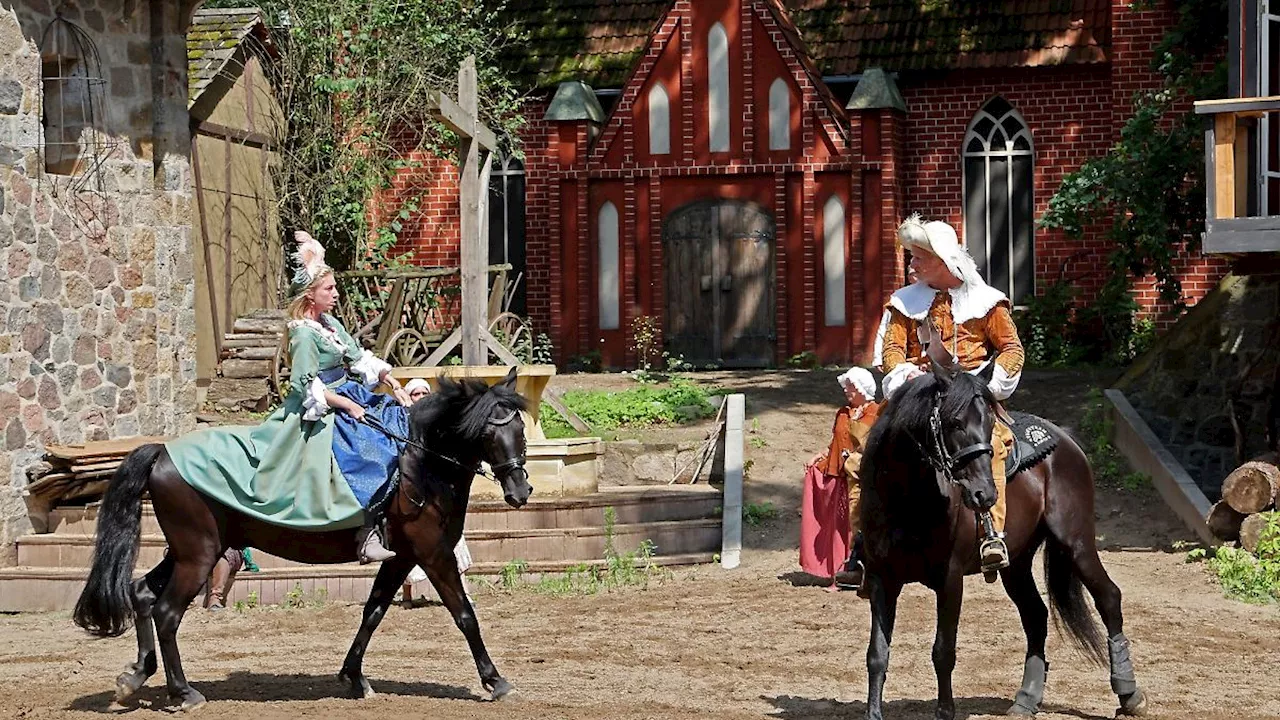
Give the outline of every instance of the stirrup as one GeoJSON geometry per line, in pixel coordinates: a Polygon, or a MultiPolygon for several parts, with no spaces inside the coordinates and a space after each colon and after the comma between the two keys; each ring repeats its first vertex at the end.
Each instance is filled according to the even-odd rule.
{"type": "Polygon", "coordinates": [[[860,560],[855,560],[851,563],[847,563],[845,569],[836,573],[833,579],[834,584],[843,589],[860,589],[864,583],[865,573],[865,567],[860,560]]]}
{"type": "Polygon", "coordinates": [[[396,553],[384,547],[379,533],[371,526],[365,526],[358,531],[356,539],[358,559],[362,565],[374,562],[381,562],[395,557],[396,553]]]}
{"type": "Polygon", "coordinates": [[[994,574],[999,571],[1009,566],[1009,553],[1002,532],[995,536],[984,539],[980,546],[980,558],[982,571],[988,578],[988,582],[994,582],[994,574]]]}

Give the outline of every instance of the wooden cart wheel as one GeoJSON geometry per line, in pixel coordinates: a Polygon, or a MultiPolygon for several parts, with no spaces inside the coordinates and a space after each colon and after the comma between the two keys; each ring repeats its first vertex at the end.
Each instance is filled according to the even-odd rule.
{"type": "Polygon", "coordinates": [[[431,349],[427,340],[421,332],[411,328],[401,328],[391,336],[384,347],[383,357],[394,365],[404,367],[418,366],[424,363],[430,354],[431,349]]]}
{"type": "Polygon", "coordinates": [[[290,367],[289,346],[289,332],[281,334],[281,339],[277,347],[271,369],[270,384],[270,390],[275,393],[277,399],[283,401],[289,394],[290,367]]]}
{"type": "Polygon", "coordinates": [[[507,348],[524,363],[532,363],[533,347],[533,340],[530,328],[520,316],[510,312],[503,312],[494,318],[491,322],[488,329],[495,339],[507,348]]]}

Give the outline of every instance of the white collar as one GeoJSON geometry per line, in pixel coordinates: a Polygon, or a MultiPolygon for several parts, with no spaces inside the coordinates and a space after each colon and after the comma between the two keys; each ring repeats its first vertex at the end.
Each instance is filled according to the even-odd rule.
{"type": "MultiPolygon", "coordinates": [[[[1007,302],[1007,297],[1000,291],[986,284],[965,283],[949,292],[952,302],[951,310],[954,323],[958,325],[973,319],[984,317],[995,307],[1002,302],[1007,302]]],[[[896,291],[891,297],[889,304],[904,315],[914,320],[921,321],[926,317],[939,291],[920,281],[896,291]]]]}
{"type": "Polygon", "coordinates": [[[291,329],[298,327],[307,327],[317,332],[320,336],[328,341],[337,349],[339,353],[346,353],[347,347],[338,336],[336,330],[310,318],[303,318],[289,321],[287,326],[291,329]]]}

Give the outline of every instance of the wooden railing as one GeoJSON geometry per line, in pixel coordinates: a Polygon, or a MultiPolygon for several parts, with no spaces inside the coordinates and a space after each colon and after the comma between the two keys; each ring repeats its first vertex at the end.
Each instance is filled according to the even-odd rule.
{"type": "MultiPolygon", "coordinates": [[[[1266,177],[1268,163],[1273,173],[1280,173],[1280,161],[1260,156],[1261,119],[1267,116],[1267,122],[1280,124],[1280,97],[1234,98],[1195,102],[1195,113],[1213,118],[1206,131],[1206,228],[1204,250],[1211,253],[1272,252],[1280,249],[1280,192],[1268,198],[1269,182],[1259,182],[1266,177]],[[1263,212],[1264,202],[1274,205],[1263,212]]],[[[1280,158],[1280,133],[1276,133],[1268,154],[1280,158]]],[[[1280,191],[1280,174],[1273,177],[1280,191]]]]}

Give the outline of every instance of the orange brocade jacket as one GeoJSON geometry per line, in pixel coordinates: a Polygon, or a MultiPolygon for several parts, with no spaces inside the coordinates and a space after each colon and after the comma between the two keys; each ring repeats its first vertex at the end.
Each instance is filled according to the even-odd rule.
{"type": "MultiPolygon", "coordinates": [[[[994,354],[995,360],[1011,377],[1021,372],[1024,362],[1024,351],[1006,301],[999,303],[983,317],[969,320],[957,326],[953,319],[950,292],[938,292],[929,310],[928,316],[938,329],[945,346],[958,360],[959,364],[966,370],[974,370],[994,354]]],[[[928,361],[922,361],[923,349],[916,331],[919,323],[889,305],[890,318],[884,340],[881,370],[887,373],[905,361],[925,365],[928,361]]]]}

